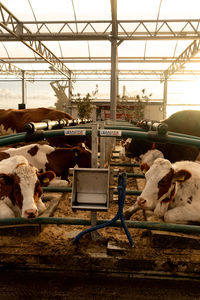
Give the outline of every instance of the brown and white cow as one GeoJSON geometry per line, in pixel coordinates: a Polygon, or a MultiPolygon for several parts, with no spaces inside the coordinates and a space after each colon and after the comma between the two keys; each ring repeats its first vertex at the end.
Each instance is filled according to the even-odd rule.
{"type": "MultiPolygon", "coordinates": [[[[129,139],[129,143],[125,149],[125,153],[127,157],[132,158],[139,158],[140,155],[146,153],[147,151],[152,149],[152,144],[155,149],[159,150],[163,153],[164,157],[172,162],[183,160],[195,160],[198,158],[200,147],[174,144],[170,142],[167,143],[155,142],[145,139],[138,139],[132,138],[131,143],[129,139]]],[[[182,111],[178,111],[165,120],[161,121],[162,124],[166,124],[168,127],[168,131],[173,132],[195,136],[200,136],[200,111],[194,110],[186,110],[182,111]]]]}
{"type": "Polygon", "coordinates": [[[164,156],[162,152],[156,149],[151,149],[153,150],[149,150],[144,154],[140,155],[139,160],[140,158],[140,167],[141,171],[145,174],[149,169],[157,158],[164,158],[164,156]]]}
{"type": "Polygon", "coordinates": [[[126,138],[128,139],[122,139],[120,142],[121,149],[119,153],[119,158],[123,160],[124,162],[126,158],[126,150],[128,149],[129,145],[130,144],[132,140],[131,138],[126,138]]]}
{"type": "MultiPolygon", "coordinates": [[[[65,112],[54,109],[41,107],[42,108],[19,109],[21,110],[13,109],[7,109],[9,110],[0,109],[0,135],[6,135],[24,132],[24,124],[31,122],[41,122],[45,120],[60,120],[62,119],[69,120],[73,119],[71,115],[65,112]]],[[[83,142],[87,143],[87,146],[91,148],[91,137],[73,136],[60,136],[58,137],[48,137],[47,140],[51,146],[62,147],[68,144],[75,146],[78,142],[83,142]]]]}
{"type": "Polygon", "coordinates": [[[20,217],[27,218],[32,218],[36,217],[45,210],[45,204],[41,201],[42,190],[41,186],[47,186],[50,181],[56,176],[52,171],[50,171],[43,173],[38,173],[38,169],[29,164],[26,158],[20,155],[18,155],[6,159],[0,162],[0,218],[20,217]]]}
{"type": "Polygon", "coordinates": [[[14,109],[10,109],[6,110],[2,109],[0,111],[0,135],[14,134],[15,133],[24,132],[24,126],[26,123],[33,122],[40,122],[46,120],[56,120],[63,119],[68,120],[72,119],[72,116],[65,112],[54,109],[40,107],[42,108],[19,109],[21,110],[14,109]]]}
{"type": "Polygon", "coordinates": [[[127,210],[124,214],[126,218],[131,216],[131,215],[135,210],[137,208],[153,210],[155,215],[163,218],[166,223],[188,223],[189,221],[200,222],[200,163],[189,161],[180,161],[173,164],[168,160],[161,158],[157,158],[145,175],[146,181],[145,187],[140,196],[138,196],[136,204],[127,210]]]}
{"type": "Polygon", "coordinates": [[[66,180],[68,179],[69,168],[73,168],[76,164],[77,165],[82,168],[91,168],[91,151],[86,148],[84,144],[81,144],[77,146],[69,148],[55,148],[45,144],[39,144],[31,144],[17,148],[9,148],[6,150],[0,151],[0,161],[6,158],[11,157],[17,155],[22,155],[28,160],[30,164],[34,165],[40,172],[51,170],[55,173],[57,177],[61,177],[61,181],[57,181],[53,180],[50,184],[57,185],[65,185],[67,184],[66,180]]]}

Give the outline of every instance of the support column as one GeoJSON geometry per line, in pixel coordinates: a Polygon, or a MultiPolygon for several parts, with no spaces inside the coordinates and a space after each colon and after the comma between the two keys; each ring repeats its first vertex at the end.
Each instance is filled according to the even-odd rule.
{"type": "Polygon", "coordinates": [[[18,108],[20,109],[24,109],[26,108],[27,96],[27,89],[25,76],[25,72],[26,71],[22,70],[22,103],[20,104],[18,104],[18,108]]]}
{"type": "Polygon", "coordinates": [[[70,78],[68,80],[68,112],[71,116],[72,114],[72,84],[71,75],[71,71],[70,74],[70,78]]]}
{"type": "MultiPolygon", "coordinates": [[[[92,150],[91,163],[91,167],[93,168],[97,168],[98,166],[98,124],[96,123],[91,125],[92,131],[92,150]]],[[[97,215],[96,211],[91,211],[91,225],[92,227],[96,226],[97,222],[97,215]]],[[[90,233],[93,240],[98,240],[99,236],[99,233],[95,231],[90,233]]]]}
{"type": "Polygon", "coordinates": [[[164,83],[163,99],[163,119],[167,118],[166,117],[167,100],[167,91],[168,85],[167,76],[165,76],[164,83]]]}
{"type": "Polygon", "coordinates": [[[117,40],[115,39],[114,38],[111,42],[111,77],[110,96],[110,119],[114,121],[116,120],[116,112],[117,104],[118,86],[118,64],[117,59],[118,61],[117,49],[118,45],[117,44],[117,40]]]}

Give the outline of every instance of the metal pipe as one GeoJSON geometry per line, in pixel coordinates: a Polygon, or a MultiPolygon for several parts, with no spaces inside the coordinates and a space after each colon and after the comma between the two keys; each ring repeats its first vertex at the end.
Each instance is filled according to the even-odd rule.
{"type": "MultiPolygon", "coordinates": [[[[32,219],[18,218],[12,218],[0,219],[0,226],[10,225],[25,224],[47,224],[68,225],[81,225],[86,226],[91,225],[91,224],[90,220],[85,219],[67,218],[44,217],[40,217],[32,219]]],[[[200,226],[194,225],[174,224],[162,223],[158,222],[138,221],[125,221],[127,226],[127,227],[132,228],[145,229],[156,230],[160,230],[173,232],[192,233],[200,233],[200,226]]],[[[111,227],[120,227],[122,226],[121,221],[117,221],[113,223],[111,227]]],[[[105,219],[101,219],[103,220],[97,220],[97,224],[104,224],[105,222],[109,222],[109,220],[105,219]]]]}
{"type": "Polygon", "coordinates": [[[110,163],[111,166],[126,166],[135,167],[139,167],[139,164],[135,163],[110,163]]]}
{"type": "MultiPolygon", "coordinates": [[[[165,136],[157,134],[153,132],[144,132],[136,131],[122,130],[121,133],[121,137],[132,137],[140,139],[145,139],[153,141],[162,142],[169,142],[177,144],[189,145],[193,146],[200,147],[200,138],[192,138],[191,136],[187,135],[181,136],[167,135],[165,136]]],[[[18,135],[15,134],[5,138],[6,139],[0,139],[0,146],[21,142],[25,140],[35,140],[53,137],[65,136],[66,134],[66,129],[60,129],[56,130],[42,131],[32,135],[26,134],[26,133],[18,135]]],[[[113,130],[107,130],[108,132],[102,136],[106,137],[110,137],[109,136],[113,137],[113,130]]],[[[83,128],[84,132],[83,136],[91,136],[91,130],[84,129],[83,128]]],[[[71,135],[73,135],[73,129],[70,129],[71,135]]],[[[98,130],[98,134],[100,137],[100,130],[98,130]]]]}
{"type": "MultiPolygon", "coordinates": [[[[122,126],[124,125],[120,126],[114,126],[106,125],[105,127],[106,129],[121,130],[133,131],[148,132],[148,130],[142,128],[136,127],[122,126]]],[[[172,136],[183,137],[187,138],[198,139],[196,140],[200,139],[200,137],[191,135],[169,131],[168,130],[167,134],[172,136]]]]}
{"type": "MultiPolygon", "coordinates": [[[[43,192],[63,192],[61,193],[66,192],[72,192],[72,188],[70,187],[63,187],[50,186],[46,187],[42,187],[43,192]]],[[[126,190],[126,194],[129,195],[140,195],[141,193],[141,191],[139,190],[126,190]]],[[[114,190],[113,188],[113,193],[116,194],[118,194],[117,188],[115,188],[114,190]]]]}

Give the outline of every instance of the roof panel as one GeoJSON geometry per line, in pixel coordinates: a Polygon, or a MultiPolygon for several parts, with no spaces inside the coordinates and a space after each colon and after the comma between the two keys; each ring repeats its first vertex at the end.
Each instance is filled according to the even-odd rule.
{"type": "Polygon", "coordinates": [[[138,1],[128,0],[118,0],[117,3],[117,16],[119,20],[155,20],[157,17],[159,6],[160,0],[142,0],[138,1]]]}
{"type": "Polygon", "coordinates": [[[74,6],[77,18],[77,20],[111,20],[111,10],[110,1],[106,0],[100,0],[102,1],[96,0],[74,0],[74,6]]]}
{"type": "MultiPolygon", "coordinates": [[[[18,41],[14,42],[3,42],[3,44],[6,49],[6,51],[9,57],[22,57],[22,58],[27,56],[28,57],[34,57],[34,55],[36,55],[32,50],[21,42],[17,42],[18,41]]],[[[1,42],[0,44],[2,44],[1,42]]]]}
{"type": "MultiPolygon", "coordinates": [[[[111,20],[111,9],[110,0],[50,0],[46,1],[36,0],[1,0],[2,4],[6,6],[21,22],[30,21],[59,21],[104,20],[105,22],[111,20]]],[[[200,0],[194,0],[187,1],[177,0],[167,0],[163,1],[159,0],[117,0],[117,12],[118,20],[143,20],[180,19],[198,19],[200,14],[200,0]]],[[[192,42],[192,40],[144,40],[147,33],[144,29],[139,28],[143,33],[143,40],[123,41],[118,48],[118,57],[136,57],[140,58],[153,57],[162,57],[160,58],[179,56],[192,42]]],[[[80,57],[110,57],[111,53],[111,45],[110,41],[78,41],[43,41],[43,44],[47,46],[58,58],[67,57],[79,58],[80,57]]],[[[19,58],[37,57],[37,55],[27,47],[20,42],[4,42],[0,44],[0,52],[2,57],[19,58]]],[[[165,70],[171,63],[143,63],[119,63],[119,68],[128,70],[132,68],[137,70],[165,70]]],[[[68,68],[77,70],[82,69],[110,69],[110,64],[96,63],[64,63],[68,68]]],[[[41,64],[21,64],[20,66],[26,69],[48,69],[49,65],[45,63],[41,64]]],[[[166,30],[170,30],[166,24],[148,22],[148,28],[152,33],[156,30],[158,25],[162,27],[161,33],[166,30]]],[[[170,24],[174,31],[183,29],[183,22],[174,22],[170,24]]],[[[128,31],[132,32],[134,28],[133,24],[123,23],[124,28],[128,31]]],[[[84,24],[77,23],[71,26],[80,33],[84,24]]],[[[30,29],[36,31],[38,24],[33,25],[27,24],[30,29]]],[[[55,32],[61,25],[52,24],[55,32]]],[[[198,29],[199,23],[198,21],[192,24],[198,29]]],[[[199,69],[199,64],[192,68],[199,69]]],[[[187,63],[186,68],[193,67],[187,63]]],[[[183,31],[187,31],[189,23],[183,31]]],[[[49,32],[44,28],[43,32],[49,32]]],[[[104,25],[98,24],[99,28],[104,25]]],[[[94,27],[98,32],[98,27],[94,27]]],[[[139,25],[135,23],[136,28],[139,25]]],[[[199,58],[200,54],[196,54],[199,58]]]]}
{"type": "MultiPolygon", "coordinates": [[[[162,4],[160,10],[160,14],[159,18],[162,19],[199,19],[200,15],[200,1],[198,0],[193,0],[187,1],[179,0],[173,1],[175,0],[169,0],[165,1],[162,1],[162,4]]],[[[151,0],[150,0],[151,2],[153,1],[151,0]]]]}

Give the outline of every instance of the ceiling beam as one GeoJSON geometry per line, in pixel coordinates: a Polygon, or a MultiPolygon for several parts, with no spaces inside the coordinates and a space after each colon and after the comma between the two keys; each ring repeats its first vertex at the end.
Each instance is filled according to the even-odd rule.
{"type": "Polygon", "coordinates": [[[182,69],[186,63],[191,62],[192,58],[200,51],[200,40],[194,40],[181,54],[164,72],[164,77],[167,78],[168,78],[176,72],[182,70],[182,69]]]}
{"type": "MultiPolygon", "coordinates": [[[[145,57],[145,59],[142,55],[142,57],[118,57],[118,63],[171,63],[175,61],[178,57],[145,57]]],[[[111,62],[111,58],[109,57],[59,57],[60,60],[64,63],[109,63],[111,62]]],[[[12,63],[20,63],[24,64],[35,63],[47,63],[42,58],[24,57],[25,58],[19,57],[11,58],[3,57],[2,59],[7,62],[12,63]]],[[[190,62],[193,63],[199,63],[200,61],[200,57],[191,57],[190,62]]],[[[180,57],[180,60],[184,61],[184,59],[180,57]]]]}
{"type": "Polygon", "coordinates": [[[5,31],[9,33],[16,42],[16,40],[20,41],[38,55],[47,62],[56,70],[64,75],[69,78],[71,77],[71,71],[52,53],[42,42],[37,40],[38,39],[32,40],[32,32],[21,22],[0,2],[0,25],[2,28],[1,33],[1,37],[5,31]],[[23,35],[23,33],[29,36],[29,40],[25,41],[23,35]]]}
{"type": "Polygon", "coordinates": [[[5,60],[0,59],[0,73],[9,74],[14,75],[14,76],[22,78],[23,77],[22,73],[22,69],[21,69],[18,67],[10,63],[3,61],[5,60]]]}
{"type": "Polygon", "coordinates": [[[200,34],[199,23],[199,19],[192,19],[188,20],[184,19],[158,20],[115,20],[115,27],[113,27],[113,19],[111,20],[104,20],[94,21],[90,20],[84,21],[48,21],[26,22],[19,22],[16,18],[14,19],[9,17],[7,26],[13,24],[15,28],[20,27],[20,36],[14,36],[9,32],[2,31],[0,37],[0,41],[17,40],[23,39],[25,41],[35,40],[40,41],[53,41],[57,40],[61,41],[74,40],[108,40],[113,36],[112,34],[113,28],[117,35],[117,40],[192,40],[199,39],[200,34]],[[26,26],[31,24],[31,28],[37,28],[31,32],[26,26]]]}

